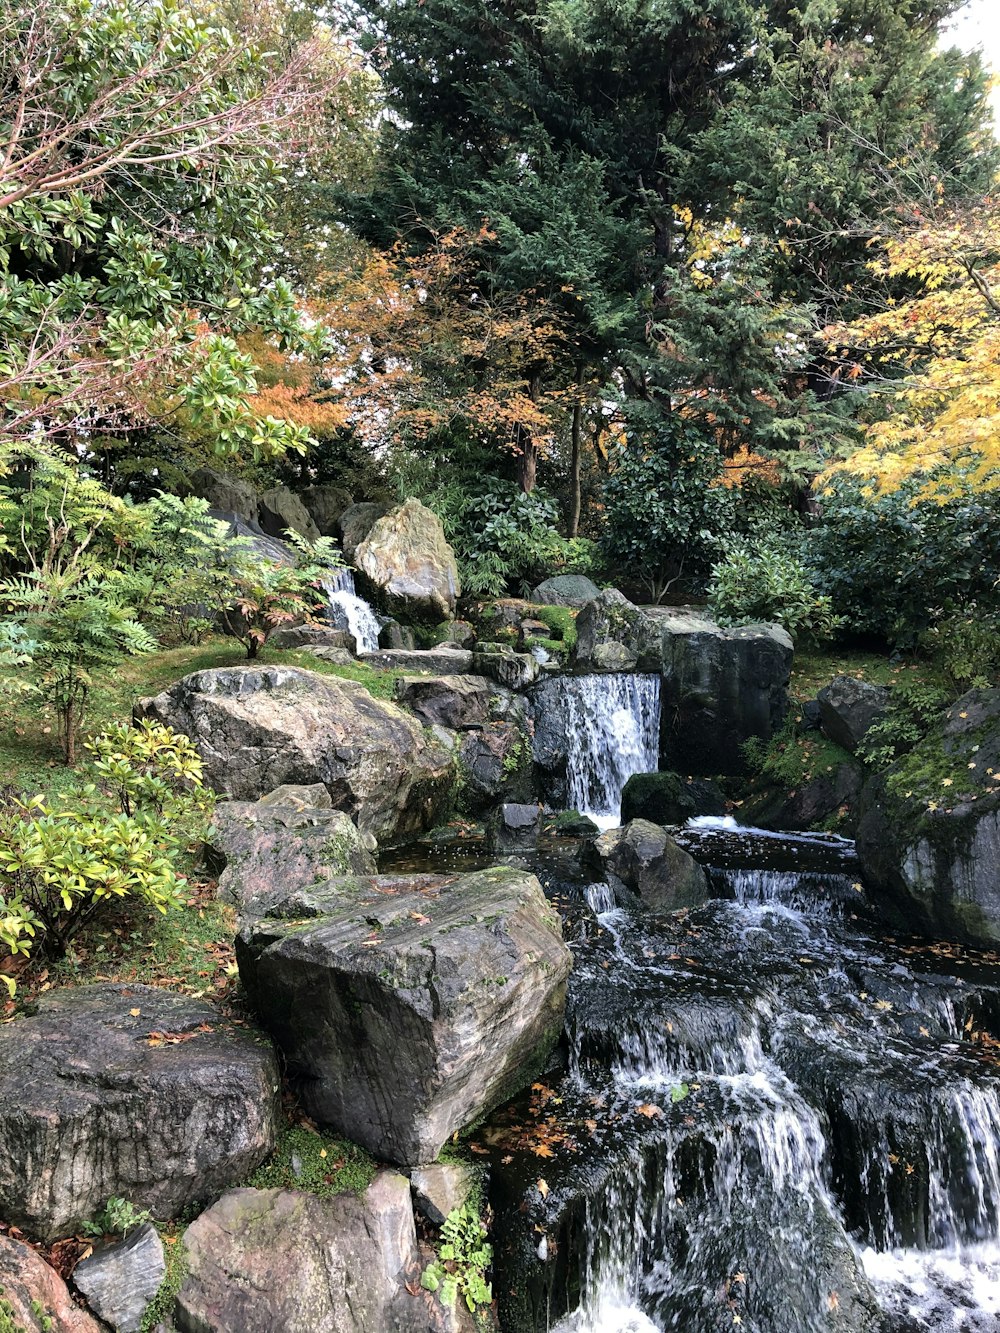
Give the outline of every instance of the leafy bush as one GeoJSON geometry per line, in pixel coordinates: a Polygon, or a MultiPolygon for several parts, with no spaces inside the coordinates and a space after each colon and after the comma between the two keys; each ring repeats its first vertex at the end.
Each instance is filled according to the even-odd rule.
{"type": "Polygon", "coordinates": [[[192,839],[202,837],[212,796],[201,784],[201,761],[189,740],[164,727],[144,723],[133,735],[130,728],[120,727],[94,741],[93,781],[80,784],[55,803],[40,795],[25,799],[8,790],[0,811],[0,942],[12,955],[29,956],[37,944],[54,957],[62,956],[77,933],[102,906],[115,899],[135,898],[164,913],[181,902],[182,881],[177,868],[178,855],[192,839]]]}
{"type": "Polygon", "coordinates": [[[606,527],[601,543],[608,563],[645,587],[654,601],[660,601],[672,585],[682,579],[699,589],[722,552],[731,531],[736,503],[733,492],[720,484],[722,461],[716,444],[680,420],[658,422],[648,434],[638,434],[614,458],[614,471],[605,485],[606,527]]]}
{"type": "Polygon", "coordinates": [[[138,1209],[129,1201],[113,1195],[101,1211],[89,1222],[83,1224],[82,1230],[84,1234],[98,1239],[111,1235],[126,1237],[130,1231],[151,1220],[151,1214],[145,1210],[138,1209]]]}
{"type": "Polygon", "coordinates": [[[970,481],[964,495],[944,502],[919,497],[919,480],[886,495],[867,496],[858,482],[839,477],[822,499],[822,522],[810,532],[803,552],[817,589],[828,596],[847,628],[909,650],[937,624],[959,613],[973,601],[982,615],[999,611],[1000,552],[995,536],[1000,522],[1000,493],[977,492],[970,481]]]}
{"type": "Polygon", "coordinates": [[[892,764],[897,758],[913,749],[924,737],[951,701],[949,693],[943,686],[929,682],[901,680],[893,686],[888,707],[883,715],[868,730],[858,746],[857,755],[866,766],[876,772],[881,772],[892,764]]]}
{"type": "Polygon", "coordinates": [[[921,646],[930,653],[958,692],[973,688],[986,688],[1000,683],[1000,612],[971,603],[961,612],[943,619],[922,636],[921,646]]]}
{"type": "Polygon", "coordinates": [[[311,542],[290,531],[288,537],[296,552],[297,560],[294,565],[260,560],[247,543],[239,543],[228,572],[220,576],[217,586],[222,619],[228,631],[243,644],[250,659],[255,658],[272,633],[283,625],[313,620],[327,602],[321,583],[324,573],[342,563],[330,537],[311,542]]]}
{"type": "Polygon", "coordinates": [[[427,1290],[437,1293],[442,1303],[451,1309],[460,1295],[469,1310],[474,1313],[479,1306],[489,1305],[492,1300],[492,1288],[485,1278],[492,1261],[492,1248],[486,1239],[487,1231],[475,1207],[469,1203],[452,1211],[442,1225],[437,1258],[428,1265],[421,1276],[421,1285],[427,1290]]]}
{"type": "Polygon", "coordinates": [[[770,621],[779,623],[793,635],[804,634],[816,640],[830,638],[841,624],[840,618],[834,615],[829,597],[816,593],[808,569],[791,553],[765,540],[745,540],[731,547],[724,559],[713,567],[709,595],[710,603],[719,623],[726,625],[770,621]]]}

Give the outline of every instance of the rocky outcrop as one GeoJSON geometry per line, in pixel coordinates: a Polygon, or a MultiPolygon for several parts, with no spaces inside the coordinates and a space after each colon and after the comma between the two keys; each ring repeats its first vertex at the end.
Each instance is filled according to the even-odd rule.
{"type": "Polygon", "coordinates": [[[541,674],[541,666],[532,654],[517,653],[503,645],[490,645],[480,644],[472,655],[472,671],[488,677],[509,690],[523,690],[538,680],[541,674]]]}
{"type": "Polygon", "coordinates": [[[301,501],[321,535],[335,537],[339,535],[338,524],[342,514],[354,504],[353,496],[346,490],[341,487],[325,484],[321,484],[305,488],[300,494],[301,501]]]}
{"type": "Polygon", "coordinates": [[[947,711],[940,725],[887,772],[868,781],[861,796],[857,846],[866,878],[881,909],[896,926],[914,932],[960,939],[989,948],[1000,942],[1000,752],[1000,688],[969,691],[947,711]]]}
{"type": "Polygon", "coordinates": [[[121,1198],[166,1218],[244,1178],[273,1148],[277,1111],[278,1072],[274,1054],[255,1034],[224,1019],[215,1007],[152,987],[96,985],[59,990],[41,998],[38,1014],[0,1028],[0,1214],[46,1240],[66,1235],[94,1215],[112,1196],[121,1198]]]}
{"type": "Polygon", "coordinates": [[[191,490],[193,494],[207,501],[211,509],[230,516],[236,516],[253,525],[258,525],[258,499],[256,490],[251,484],[241,479],[228,476],[212,468],[204,467],[196,470],[190,477],[191,490]]]}
{"type": "Polygon", "coordinates": [[[643,905],[657,912],[668,912],[701,905],[709,899],[709,886],[704,870],[661,827],[644,820],[635,820],[624,827],[611,830],[595,840],[588,851],[588,858],[595,871],[619,894],[624,890],[637,895],[643,905]]]}
{"type": "Polygon", "coordinates": [[[580,673],[606,672],[659,671],[662,665],[659,634],[651,618],[616,589],[610,589],[602,592],[582,608],[576,620],[577,641],[573,659],[575,670],[580,673]]]}
{"type": "Polygon", "coordinates": [[[366,586],[389,614],[411,621],[435,623],[453,616],[460,587],[457,563],[438,517],[416,499],[411,499],[376,521],[354,553],[354,563],[366,586]]]}
{"type": "Polygon", "coordinates": [[[541,824],[541,813],[538,804],[504,803],[494,813],[487,826],[487,845],[491,855],[502,856],[515,856],[531,852],[536,848],[541,824]]]}
{"type": "Polygon", "coordinates": [[[700,816],[722,816],[725,812],[725,800],[717,784],[708,781],[686,778],[674,771],[632,775],[626,783],[622,795],[621,820],[624,825],[634,819],[641,819],[662,825],[682,825],[690,818],[700,816]]]}
{"type": "Polygon", "coordinates": [[[455,730],[463,730],[487,725],[493,715],[493,701],[500,693],[494,683],[485,676],[458,674],[443,676],[404,676],[396,681],[396,698],[426,725],[439,725],[455,730]]]}
{"type": "Polygon", "coordinates": [[[93,1311],[117,1333],[140,1333],[146,1310],[156,1296],[167,1269],[163,1245],[154,1226],[147,1222],[133,1230],[120,1241],[97,1246],[92,1254],[80,1261],[73,1272],[73,1281],[93,1311]]]}
{"type": "Polygon", "coordinates": [[[195,672],[154,698],[139,701],[134,714],[165,723],[192,737],[202,758],[208,784],[235,800],[252,801],[284,784],[325,785],[335,808],[350,814],[361,830],[382,842],[398,841],[432,826],[449,793],[454,776],[451,756],[419,726],[415,719],[394,704],[373,698],[361,684],[293,668],[247,666],[195,672]]]}
{"type": "Polygon", "coordinates": [[[791,790],[784,786],[770,786],[747,797],[739,811],[741,823],[779,831],[805,831],[822,827],[849,836],[856,830],[860,797],[865,778],[864,770],[858,761],[845,757],[844,761],[833,765],[829,772],[820,772],[802,781],[791,790]]]}
{"type": "Polygon", "coordinates": [[[0,1234],[0,1301],[5,1302],[8,1310],[0,1303],[0,1327],[14,1333],[104,1333],[104,1327],[73,1301],[66,1284],[56,1271],[31,1248],[10,1236],[0,1234]]]}
{"type": "Polygon", "coordinates": [[[533,875],[504,866],[458,877],[407,880],[363,879],[334,881],[298,906],[298,920],[264,919],[244,929],[236,942],[240,973],[250,1001],[284,1053],[304,1107],[313,1118],[338,1129],[382,1159],[407,1164],[434,1161],[448,1137],[531,1080],[561,1032],[570,955],[562,940],[560,923],[533,875]]]}
{"type": "Polygon", "coordinates": [[[180,1333],[342,1333],[431,1333],[440,1326],[431,1297],[418,1289],[421,1267],[407,1180],[402,1176],[382,1171],[360,1197],[350,1192],[327,1200],[301,1191],[240,1189],[229,1192],[188,1227],[183,1237],[188,1259],[188,1274],[178,1294],[174,1318],[180,1333]]]}
{"type": "Polygon", "coordinates": [[[355,657],[357,653],[357,643],[354,635],[345,630],[317,624],[302,624],[291,626],[283,626],[272,633],[268,640],[268,646],[273,648],[314,650],[318,648],[327,649],[331,648],[346,649],[355,657]]]}
{"type": "Polygon", "coordinates": [[[220,872],[218,890],[220,898],[235,905],[243,915],[262,915],[276,902],[290,893],[346,874],[374,874],[377,869],[370,849],[364,845],[361,833],[344,812],[333,809],[330,794],[322,783],[311,786],[282,786],[255,802],[221,802],[216,806],[208,842],[212,866],[220,872]]]}
{"type": "Polygon", "coordinates": [[[289,529],[312,541],[320,537],[320,532],[301,499],[285,486],[277,486],[264,491],[258,498],[258,522],[265,533],[271,537],[284,538],[289,529]]]}
{"type": "Polygon", "coordinates": [[[538,605],[581,607],[600,595],[600,589],[585,575],[560,575],[548,579],[539,584],[532,593],[532,602],[538,605]]]}
{"type": "Polygon", "coordinates": [[[892,695],[889,689],[847,676],[837,676],[817,694],[822,729],[829,739],[853,754],[870,727],[884,715],[892,695]]]}
{"type": "Polygon", "coordinates": [[[388,512],[386,506],[370,502],[358,502],[348,507],[339,517],[337,525],[345,560],[350,564],[354,563],[358,546],[367,538],[376,521],[388,512]]]}
{"type": "Polygon", "coordinates": [[[424,672],[435,675],[467,675],[473,672],[473,653],[450,645],[445,645],[429,650],[403,649],[381,649],[377,652],[363,655],[365,664],[378,668],[407,672],[424,672]]]}

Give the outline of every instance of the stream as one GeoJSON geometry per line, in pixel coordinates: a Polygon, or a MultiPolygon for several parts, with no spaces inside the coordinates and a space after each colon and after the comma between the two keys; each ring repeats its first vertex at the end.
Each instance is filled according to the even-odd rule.
{"type": "MultiPolygon", "coordinates": [[[[955,945],[888,936],[869,905],[850,841],[827,835],[790,835],[738,828],[732,820],[702,819],[677,832],[677,838],[708,871],[714,898],[701,908],[660,916],[618,904],[609,885],[590,882],[577,843],[549,838],[530,862],[561,914],[574,957],[563,1046],[558,1060],[524,1093],[478,1128],[473,1146],[489,1164],[495,1262],[494,1283],[503,1333],[721,1333],[734,1328],[749,1333],[998,1333],[1000,1322],[1000,979],[995,960],[955,945]]],[[[635,730],[620,719],[610,728],[580,728],[589,784],[606,806],[599,751],[621,734],[635,753],[635,730]]],[[[641,691],[633,691],[635,715],[656,726],[641,691]]],[[[455,869],[465,857],[454,849],[444,854],[455,869]]],[[[604,771],[623,768],[614,755],[604,771]]]]}

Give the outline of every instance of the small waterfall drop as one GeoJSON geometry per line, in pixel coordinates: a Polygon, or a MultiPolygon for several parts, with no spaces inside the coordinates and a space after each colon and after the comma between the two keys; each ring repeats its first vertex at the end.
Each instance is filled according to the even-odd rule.
{"type": "Polygon", "coordinates": [[[357,595],[352,571],[345,567],[330,572],[322,582],[328,601],[327,616],[332,624],[354,636],[359,654],[377,652],[380,627],[378,619],[369,604],[357,595]]]}
{"type": "Polygon", "coordinates": [[[659,754],[660,676],[619,673],[562,678],[568,747],[567,762],[567,804],[590,817],[601,828],[615,827],[620,820],[622,791],[629,777],[635,774],[657,771],[659,754]]]}

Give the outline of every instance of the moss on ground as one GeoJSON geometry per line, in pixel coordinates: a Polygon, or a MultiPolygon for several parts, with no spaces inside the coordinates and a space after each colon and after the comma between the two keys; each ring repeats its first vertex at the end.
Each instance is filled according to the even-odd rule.
{"type": "Polygon", "coordinates": [[[250,1176],[247,1185],[260,1189],[288,1188],[307,1191],[325,1198],[349,1192],[361,1193],[371,1183],[376,1171],[376,1163],[364,1149],[347,1140],[328,1135],[304,1125],[286,1123],[280,1132],[275,1150],[269,1159],[250,1176]]]}
{"type": "Polygon", "coordinates": [[[141,1333],[151,1333],[163,1324],[168,1330],[174,1327],[172,1320],[177,1295],[188,1272],[188,1257],[182,1238],[187,1222],[173,1222],[155,1225],[162,1241],[166,1263],[166,1273],[155,1296],[145,1312],[141,1324],[141,1333]]]}

